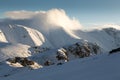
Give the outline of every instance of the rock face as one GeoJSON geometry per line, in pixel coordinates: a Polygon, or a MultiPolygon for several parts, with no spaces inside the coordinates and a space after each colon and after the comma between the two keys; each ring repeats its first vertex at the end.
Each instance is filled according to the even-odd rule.
{"type": "Polygon", "coordinates": [[[55,64],[53,63],[49,60],[45,62],[44,65],[44,66],[48,66],[53,65],[55,64]]]}
{"type": "Polygon", "coordinates": [[[101,53],[101,49],[98,44],[94,43],[92,43],[85,41],[81,41],[83,42],[79,42],[69,46],[61,48],[57,50],[56,55],[57,62],[55,62],[59,65],[60,63],[60,65],[64,63],[69,61],[70,60],[77,58],[81,58],[88,57],[92,55],[95,55],[101,53]]]}
{"type": "Polygon", "coordinates": [[[35,49],[32,51],[36,50],[35,54],[36,53],[40,53],[42,54],[38,54],[34,55],[37,57],[33,58],[35,57],[29,59],[26,57],[16,57],[8,59],[7,58],[7,63],[9,66],[16,67],[27,67],[31,69],[35,69],[42,68],[44,66],[56,65],[60,65],[64,64],[64,63],[74,59],[88,57],[92,55],[95,55],[101,53],[101,47],[99,47],[99,45],[95,43],[91,43],[87,41],[83,40],[84,41],[81,41],[71,45],[65,46],[61,48],[54,50],[49,50],[45,48],[36,47],[32,47],[35,49]],[[45,52],[43,51],[47,51],[47,50],[49,51],[45,53],[45,52]],[[41,53],[42,50],[44,53],[41,53]]]}
{"type": "Polygon", "coordinates": [[[66,50],[68,55],[72,54],[73,55],[76,57],[82,58],[87,57],[94,54],[99,54],[101,50],[100,49],[99,45],[95,43],[92,43],[85,41],[81,42],[79,42],[72,45],[68,47],[65,47],[66,50]]]}
{"type": "Polygon", "coordinates": [[[64,63],[64,62],[68,62],[69,61],[67,51],[63,48],[59,48],[61,49],[58,49],[56,57],[58,61],[57,65],[58,63],[58,65],[64,63]]]}
{"type": "Polygon", "coordinates": [[[14,66],[17,64],[22,65],[20,66],[16,66],[17,67],[21,67],[21,66],[26,67],[28,66],[29,67],[32,69],[36,69],[41,67],[43,66],[41,66],[35,62],[31,60],[27,59],[29,58],[23,57],[14,57],[16,58],[11,58],[7,60],[8,64],[11,64],[9,65],[14,66]]]}
{"type": "Polygon", "coordinates": [[[116,48],[118,49],[114,49],[109,52],[109,54],[114,54],[112,53],[120,52],[120,48],[116,48]]]}
{"type": "Polygon", "coordinates": [[[29,60],[25,57],[16,57],[12,59],[7,60],[12,63],[19,63],[24,66],[30,65],[34,65],[34,61],[29,60]]]}
{"type": "Polygon", "coordinates": [[[70,61],[74,59],[88,57],[93,55],[100,54],[102,49],[100,48],[98,44],[89,42],[84,40],[85,41],[82,41],[75,43],[74,44],[65,46],[61,48],[55,49],[52,50],[52,49],[43,53],[37,54],[33,56],[35,57],[30,58],[33,60],[39,63],[44,66],[56,65],[60,65],[66,62],[70,61]]]}

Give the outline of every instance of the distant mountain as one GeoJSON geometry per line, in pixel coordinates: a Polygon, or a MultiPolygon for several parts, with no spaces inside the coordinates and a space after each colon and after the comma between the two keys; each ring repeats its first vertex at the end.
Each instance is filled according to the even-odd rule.
{"type": "Polygon", "coordinates": [[[1,59],[12,57],[12,56],[10,55],[17,53],[16,54],[20,53],[17,55],[13,55],[13,57],[17,56],[21,56],[19,55],[24,53],[25,54],[31,56],[29,48],[31,47],[38,46],[45,48],[53,49],[60,48],[64,46],[71,45],[81,41],[81,40],[85,40],[94,44],[95,44],[99,45],[100,49],[101,47],[103,51],[109,51],[112,49],[120,47],[120,30],[118,30],[114,28],[104,28],[100,30],[95,30],[87,31],[78,29],[74,30],[66,27],[58,26],[48,26],[48,22],[47,24],[46,22],[47,26],[32,20],[34,19],[20,19],[16,20],[12,19],[4,19],[6,20],[1,20],[0,25],[0,45],[4,45],[3,44],[6,46],[0,46],[1,50],[0,52],[1,52],[0,56],[4,57],[1,59]],[[18,50],[15,51],[13,47],[13,51],[10,52],[9,49],[9,47],[19,45],[19,44],[22,45],[26,48],[25,53],[24,50],[21,46],[16,46],[19,47],[22,51],[23,49],[23,53],[19,52],[21,51],[18,50]],[[26,46],[28,47],[25,47],[26,46]],[[27,50],[29,51],[26,51],[27,50]],[[13,52],[14,51],[16,52],[13,52]]]}

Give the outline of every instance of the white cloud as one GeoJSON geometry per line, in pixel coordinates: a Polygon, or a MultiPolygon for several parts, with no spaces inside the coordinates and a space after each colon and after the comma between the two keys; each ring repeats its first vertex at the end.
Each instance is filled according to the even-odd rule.
{"type": "Polygon", "coordinates": [[[5,16],[12,19],[28,19],[33,17],[34,16],[40,14],[38,13],[42,14],[40,13],[46,13],[42,11],[33,11],[35,12],[22,10],[20,11],[9,11],[5,13],[5,16]]]}
{"type": "Polygon", "coordinates": [[[105,23],[107,24],[103,23],[98,24],[92,23],[90,25],[85,28],[85,29],[90,30],[96,29],[100,30],[104,28],[112,28],[110,27],[117,29],[119,29],[120,31],[120,25],[113,23],[105,23]]]}
{"type": "Polygon", "coordinates": [[[32,19],[36,22],[34,23],[40,23],[45,26],[60,26],[64,28],[73,29],[81,29],[82,26],[81,25],[78,20],[77,20],[74,18],[72,19],[66,15],[65,11],[61,9],[50,9],[52,10],[44,11],[24,11],[26,10],[18,11],[9,11],[4,14],[9,18],[14,19],[32,19]]]}
{"type": "Polygon", "coordinates": [[[106,24],[102,26],[106,28],[108,27],[112,27],[120,30],[120,25],[116,24],[106,24]]]}
{"type": "Polygon", "coordinates": [[[87,26],[83,27],[82,26],[79,21],[74,18],[71,19],[68,15],[67,17],[67,15],[63,9],[50,9],[52,10],[44,11],[27,11],[23,10],[19,11],[9,11],[5,13],[6,17],[13,19],[32,19],[34,24],[37,24],[42,26],[47,29],[44,30],[46,30],[50,28],[54,29],[53,28],[63,27],[63,28],[75,30],[82,29],[92,30],[93,29],[99,29],[111,27],[118,29],[120,29],[120,26],[116,24],[112,23],[108,24],[102,23],[96,24],[98,23],[88,23],[87,26]]]}

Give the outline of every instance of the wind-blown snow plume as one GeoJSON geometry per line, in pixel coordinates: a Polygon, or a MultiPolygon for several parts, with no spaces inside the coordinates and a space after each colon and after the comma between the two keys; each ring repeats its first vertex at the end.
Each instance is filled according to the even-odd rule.
{"type": "Polygon", "coordinates": [[[120,26],[115,24],[96,24],[92,23],[89,27],[82,27],[82,26],[79,22],[79,21],[74,18],[71,19],[68,15],[67,17],[67,15],[63,9],[50,9],[52,10],[44,11],[28,11],[24,10],[18,11],[9,11],[4,14],[9,18],[14,19],[18,19],[16,20],[21,19],[33,19],[34,23],[36,24],[40,24],[42,27],[43,25],[46,30],[52,27],[52,28],[56,28],[60,27],[74,30],[83,29],[87,29],[91,30],[96,29],[101,29],[111,27],[118,29],[120,29],[120,26]]]}
{"type": "Polygon", "coordinates": [[[9,18],[14,19],[35,19],[33,20],[44,25],[45,26],[53,26],[51,27],[55,26],[56,27],[57,26],[69,29],[80,29],[81,27],[81,23],[80,25],[79,21],[74,18],[72,19],[67,16],[64,10],[60,9],[50,9],[52,10],[44,11],[24,11],[26,10],[18,11],[9,11],[4,14],[9,18]]]}

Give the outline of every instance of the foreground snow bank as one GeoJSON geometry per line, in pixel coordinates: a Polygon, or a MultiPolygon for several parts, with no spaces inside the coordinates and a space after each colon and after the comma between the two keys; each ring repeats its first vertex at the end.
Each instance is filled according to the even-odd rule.
{"type": "Polygon", "coordinates": [[[41,80],[39,79],[44,80],[81,80],[79,79],[84,80],[89,80],[87,79],[92,80],[119,80],[120,78],[120,63],[119,65],[120,59],[120,53],[116,54],[109,55],[109,56],[105,54],[101,54],[96,56],[91,57],[77,60],[74,60],[70,62],[63,64],[64,65],[54,66],[46,67],[41,69],[30,71],[28,71],[20,73],[10,76],[9,76],[5,78],[0,78],[0,80],[41,80]]]}

